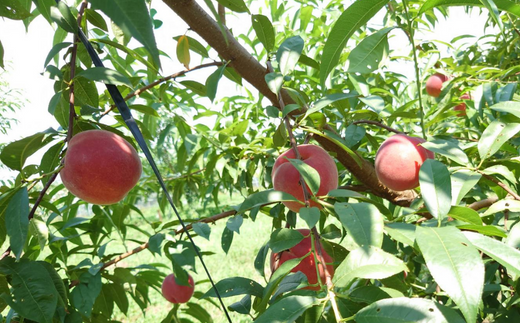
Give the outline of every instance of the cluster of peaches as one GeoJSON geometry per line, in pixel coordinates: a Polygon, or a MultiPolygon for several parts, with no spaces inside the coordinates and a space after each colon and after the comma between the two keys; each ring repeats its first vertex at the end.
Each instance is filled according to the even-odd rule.
{"type": "MultiPolygon", "coordinates": [[[[142,167],[139,157],[133,146],[119,135],[103,130],[89,130],[77,134],[70,140],[63,167],[60,174],[63,184],[72,194],[89,203],[104,205],[116,203],[123,199],[137,183],[141,175],[142,167]]],[[[378,179],[390,189],[398,191],[413,189],[419,186],[419,169],[426,159],[434,158],[434,154],[421,146],[425,139],[397,133],[385,140],[376,153],[375,168],[378,179]]],[[[325,283],[325,267],[331,276],[334,274],[333,260],[319,244],[313,244],[310,229],[297,229],[305,238],[291,249],[271,254],[270,266],[273,273],[281,264],[291,259],[305,257],[291,272],[300,271],[306,275],[310,289],[319,290],[321,284],[325,283]],[[320,266],[316,269],[317,252],[322,255],[326,266],[320,266]]],[[[320,184],[316,196],[324,196],[338,187],[338,172],[334,159],[320,146],[305,144],[297,147],[302,161],[316,170],[320,177],[320,184]]],[[[274,189],[291,194],[300,201],[304,202],[304,193],[300,184],[300,173],[288,160],[297,158],[295,151],[291,149],[279,155],[272,169],[272,178],[274,189]]],[[[185,303],[192,297],[194,290],[194,280],[190,275],[187,286],[178,284],[174,275],[170,274],[164,280],[162,286],[163,296],[172,303],[185,303]]],[[[431,76],[426,82],[426,92],[435,98],[440,95],[443,83],[449,79],[445,76],[437,73],[431,76]]],[[[304,205],[298,202],[282,202],[291,210],[297,213],[304,205]]],[[[465,116],[466,105],[462,102],[453,109],[461,112],[465,116]]],[[[320,207],[318,202],[310,200],[310,207],[320,207]]],[[[460,99],[465,100],[471,98],[465,93],[460,99]]]]}

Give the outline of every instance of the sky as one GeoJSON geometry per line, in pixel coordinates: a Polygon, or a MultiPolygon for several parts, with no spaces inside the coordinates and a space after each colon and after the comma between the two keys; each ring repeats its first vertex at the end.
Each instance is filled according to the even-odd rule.
{"type": "MultiPolygon", "coordinates": [[[[7,70],[3,76],[10,86],[21,91],[26,102],[24,108],[15,114],[20,123],[13,125],[7,136],[0,135],[0,142],[8,142],[20,139],[51,127],[57,128],[58,124],[52,115],[47,112],[48,104],[54,93],[53,88],[54,81],[41,74],[44,70],[44,60],[52,47],[53,27],[41,16],[33,21],[29,27],[29,33],[25,33],[25,28],[21,22],[0,18],[0,37],[5,51],[4,60],[7,66],[7,70]]],[[[448,21],[441,18],[434,31],[422,36],[426,38],[449,42],[456,36],[465,34],[482,35],[487,13],[484,9],[484,15],[478,15],[479,10],[474,10],[471,16],[466,14],[461,7],[451,7],[448,21]]],[[[175,49],[176,43],[171,37],[176,35],[159,32],[163,30],[176,30],[183,31],[187,29],[185,24],[161,1],[153,1],[153,6],[158,12],[155,18],[163,21],[164,25],[156,32],[156,40],[160,49],[165,51],[172,59],[161,58],[164,75],[170,74],[183,70],[183,66],[176,60],[175,49]]],[[[240,14],[238,18],[228,17],[229,26],[243,26],[250,29],[250,17],[246,14],[240,14]],[[238,24],[231,20],[238,19],[238,24]]],[[[395,50],[408,42],[403,32],[393,31],[394,38],[389,41],[395,50]]],[[[413,65],[399,65],[400,72],[406,75],[413,75],[413,65]]],[[[0,179],[12,176],[13,174],[0,169],[0,179]]],[[[217,97],[226,96],[225,87],[221,85],[217,97]]],[[[42,154],[37,154],[32,158],[32,162],[38,162],[42,154]]],[[[207,75],[214,70],[198,72],[207,75]]],[[[197,77],[196,71],[190,77],[197,77]]],[[[64,41],[71,41],[70,36],[64,41]]]]}

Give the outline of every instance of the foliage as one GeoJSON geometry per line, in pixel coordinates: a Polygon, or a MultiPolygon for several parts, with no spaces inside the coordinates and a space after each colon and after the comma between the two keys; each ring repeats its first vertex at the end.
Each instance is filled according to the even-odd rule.
{"type": "MultiPolygon", "coordinates": [[[[233,316],[256,322],[433,322],[518,322],[518,295],[520,259],[520,198],[518,194],[520,113],[518,48],[520,5],[508,0],[462,1],[425,0],[409,1],[358,0],[354,2],[301,0],[283,1],[204,0],[205,10],[194,0],[167,0],[161,16],[186,22],[169,31],[157,17],[156,2],[140,0],[55,1],[51,0],[10,0],[0,3],[0,16],[24,23],[30,33],[32,19],[45,19],[56,27],[53,44],[49,44],[45,72],[55,83],[48,109],[61,126],[7,144],[0,153],[0,162],[19,173],[15,181],[0,188],[0,243],[6,250],[0,261],[0,305],[6,321],[43,322],[107,322],[137,306],[145,313],[165,276],[173,272],[182,281],[189,272],[204,272],[195,249],[173,216],[166,194],[147,163],[140,181],[122,202],[106,206],[90,205],[70,195],[56,179],[70,136],[89,129],[104,129],[118,133],[137,146],[124,117],[119,114],[112,90],[105,90],[103,83],[117,86],[131,110],[176,206],[188,223],[196,242],[205,239],[220,245],[226,253],[235,248],[234,237],[267,217],[272,224],[272,235],[248,243],[259,250],[256,258],[247,260],[264,280],[247,277],[226,277],[217,281],[218,294],[204,281],[197,281],[194,298],[185,305],[175,305],[161,322],[214,322],[216,316],[207,308],[219,307],[216,295],[220,294],[233,316]],[[294,200],[293,196],[272,190],[271,171],[275,159],[289,147],[292,135],[299,144],[309,141],[326,149],[338,162],[340,187],[320,200],[322,208],[303,209],[297,215],[278,202],[294,200]],[[378,181],[373,168],[374,153],[393,130],[426,138],[425,147],[436,153],[436,160],[426,161],[420,171],[420,187],[411,191],[393,192],[378,181]],[[290,272],[300,259],[285,262],[273,275],[265,269],[269,251],[292,247],[298,242],[291,227],[315,227],[311,239],[317,239],[334,259],[335,275],[317,291],[307,290],[305,276],[290,272]],[[476,40],[470,35],[456,37],[449,45],[425,38],[420,30],[432,30],[442,16],[449,16],[448,5],[479,7],[490,14],[488,24],[498,30],[476,40]],[[438,99],[427,96],[422,86],[426,78],[437,71],[451,76],[438,99]],[[156,261],[128,267],[114,266],[127,257],[137,258],[144,249],[154,254],[156,261]],[[86,34],[106,67],[95,67],[95,58],[77,37],[78,30],[86,34]],[[176,58],[170,58],[155,38],[164,33],[173,40],[176,58]],[[193,213],[192,205],[215,206],[223,213],[201,217],[193,213]],[[141,210],[146,203],[159,203],[160,220],[147,218],[141,210]],[[470,93],[465,117],[453,110],[463,93],[470,93]],[[207,223],[226,220],[218,241],[207,223]],[[240,205],[223,205],[222,193],[241,197],[240,205]],[[400,63],[414,66],[413,76],[395,72],[400,63]],[[184,71],[163,71],[171,60],[179,60],[184,71]],[[110,243],[115,235],[124,242],[126,250],[115,250],[110,243]],[[41,152],[40,164],[27,164],[28,157],[41,152]],[[408,43],[393,43],[396,34],[405,34],[408,43]],[[410,50],[406,56],[397,56],[396,48],[410,50]],[[373,24],[375,15],[384,23],[373,24]],[[441,46],[449,46],[449,56],[441,46]],[[137,224],[133,216],[143,217],[137,224]]],[[[213,256],[201,248],[204,259],[213,256]]],[[[0,46],[0,67],[5,49],[0,46]]]]}

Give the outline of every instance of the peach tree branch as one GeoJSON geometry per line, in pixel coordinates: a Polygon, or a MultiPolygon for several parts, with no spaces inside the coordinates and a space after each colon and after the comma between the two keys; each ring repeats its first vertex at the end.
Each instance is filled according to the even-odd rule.
{"type": "MultiPolygon", "coordinates": [[[[225,60],[230,61],[230,65],[248,82],[275,105],[279,107],[278,96],[269,89],[264,77],[269,71],[257,61],[233,36],[225,26],[226,40],[217,22],[211,17],[193,0],[163,0],[174,12],[188,24],[190,28],[205,40],[225,60]]],[[[374,194],[402,206],[410,206],[416,195],[414,191],[405,191],[399,192],[391,190],[379,182],[372,164],[364,159],[358,154],[361,161],[361,165],[351,156],[338,145],[324,136],[315,136],[315,140],[326,150],[333,153],[339,162],[344,165],[346,169],[362,183],[370,188],[374,194]]],[[[282,89],[281,96],[285,103],[294,103],[286,91],[282,89]]]]}

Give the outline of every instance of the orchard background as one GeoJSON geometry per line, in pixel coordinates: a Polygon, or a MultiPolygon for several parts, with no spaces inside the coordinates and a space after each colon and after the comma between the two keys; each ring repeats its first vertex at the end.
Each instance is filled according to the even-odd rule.
{"type": "MultiPolygon", "coordinates": [[[[22,23],[30,34],[40,32],[31,28],[34,18],[54,25],[53,43],[34,51],[48,51],[44,75],[54,81],[50,103],[43,105],[60,125],[2,145],[0,156],[3,167],[16,171],[16,179],[1,179],[0,196],[0,304],[3,322],[98,322],[139,321],[178,322],[519,322],[520,198],[518,194],[520,110],[517,84],[520,71],[518,55],[520,4],[510,0],[330,1],[165,0],[161,16],[179,23],[173,28],[164,27],[153,1],[127,0],[56,1],[52,0],[3,0],[0,4],[0,16],[22,23]],[[94,128],[118,133],[138,148],[144,168],[139,182],[121,202],[103,206],[89,204],[68,193],[58,176],[71,136],[94,128]],[[303,142],[321,146],[336,160],[339,187],[319,199],[322,209],[305,207],[295,214],[279,202],[295,199],[273,190],[271,172],[277,156],[303,142]],[[436,154],[419,169],[420,187],[396,192],[379,182],[373,165],[379,146],[396,132],[426,139],[423,146],[436,154]],[[294,229],[313,228],[310,238],[333,258],[334,273],[310,291],[306,276],[291,270],[299,261],[287,261],[271,276],[269,255],[297,246],[304,237],[294,229]],[[449,13],[450,6],[460,6],[487,14],[488,33],[483,36],[460,35],[447,44],[422,37],[449,13]],[[195,294],[187,303],[170,305],[160,294],[162,280],[173,272],[184,285],[189,274],[195,279],[195,294]],[[135,141],[119,109],[103,83],[117,86],[134,117],[143,139],[135,141]],[[187,226],[183,229],[138,143],[148,146],[167,189],[187,226]],[[449,76],[437,98],[427,95],[425,81],[436,72],[449,76]],[[185,230],[192,234],[224,303],[222,308],[185,230]],[[85,34],[106,68],[94,67],[93,58],[77,35],[85,34]],[[157,48],[156,35],[172,38],[168,48],[157,48]],[[165,70],[167,60],[182,62],[184,70],[165,70]],[[399,73],[399,64],[412,67],[412,73],[399,73]],[[453,108],[465,103],[465,115],[453,108]]],[[[24,104],[21,96],[2,83],[0,130],[7,134],[14,121],[7,111],[19,111],[24,104]]],[[[302,166],[298,169],[313,192],[320,181],[320,176],[302,166]]],[[[322,252],[313,252],[317,270],[323,270],[322,252]]],[[[4,67],[3,53],[18,49],[0,46],[0,66],[4,67]]]]}

